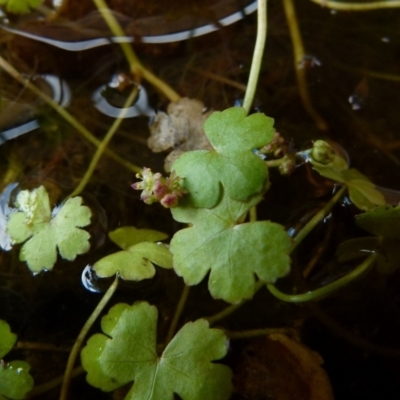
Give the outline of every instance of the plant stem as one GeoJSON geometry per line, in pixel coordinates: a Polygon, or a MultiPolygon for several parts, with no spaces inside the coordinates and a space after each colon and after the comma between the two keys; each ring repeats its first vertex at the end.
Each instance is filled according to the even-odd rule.
{"type": "Polygon", "coordinates": [[[236,332],[234,331],[224,330],[225,335],[230,339],[244,339],[254,337],[262,336],[266,336],[275,333],[292,334],[296,331],[292,328],[266,328],[262,329],[258,329],[241,331],[236,332]]]}
{"type": "MultiPolygon", "coordinates": [[[[292,246],[289,252],[290,255],[294,250],[300,243],[312,230],[327,214],[340,198],[346,189],[344,185],[327,204],[309,221],[294,239],[292,246]]],[[[234,312],[244,304],[240,303],[233,305],[227,307],[220,312],[212,316],[204,318],[209,321],[210,325],[228,316],[234,312]]],[[[264,286],[265,282],[261,281],[257,281],[255,287],[254,294],[264,286]]]]}
{"type": "Polygon", "coordinates": [[[81,330],[76,340],[69,356],[65,372],[63,381],[59,400],[66,400],[68,393],[68,389],[71,378],[71,376],[76,358],[84,340],[87,334],[90,329],[113,295],[117,288],[118,284],[118,276],[116,276],[114,281],[105,293],[93,312],[88,319],[81,330]]]}
{"type": "Polygon", "coordinates": [[[367,11],[379,9],[396,8],[400,7],[400,1],[396,0],[383,1],[365,2],[361,2],[351,3],[338,1],[322,0],[311,0],[311,1],[320,5],[324,7],[330,8],[341,11],[341,10],[346,11],[367,11]]]}
{"type": "MultiPolygon", "coordinates": [[[[128,111],[128,107],[133,103],[138,93],[138,86],[135,86],[134,90],[132,91],[120,112],[119,116],[115,120],[97,149],[83,178],[81,180],[79,184],[75,189],[70,195],[69,197],[73,197],[79,195],[83,190],[86,186],[91,178],[94,171],[102,155],[107,148],[108,144],[119,127],[128,111]]],[[[142,172],[139,167],[137,172],[142,172]]]]}
{"type": "Polygon", "coordinates": [[[372,253],[360,264],[352,271],[346,275],[327,285],[318,289],[301,294],[288,295],[282,292],[278,289],[272,284],[266,284],[267,287],[271,294],[283,301],[288,302],[297,303],[301,302],[314,301],[320,298],[324,297],[333,292],[345,286],[362,275],[364,273],[373,266],[376,260],[376,254],[372,253]]]}
{"type": "Polygon", "coordinates": [[[296,236],[293,240],[292,246],[289,253],[292,253],[307,235],[313,230],[315,226],[323,220],[332,208],[343,195],[347,188],[346,186],[343,186],[330,200],[320,211],[316,213],[313,217],[302,229],[296,236]]]}
{"type": "Polygon", "coordinates": [[[257,220],[257,208],[254,206],[250,208],[249,213],[249,222],[256,222],[257,220]]]}
{"type": "MultiPolygon", "coordinates": [[[[25,87],[37,95],[49,105],[83,136],[90,142],[97,147],[100,146],[100,141],[94,136],[67,111],[50,97],[49,97],[22,75],[11,65],[3,58],[0,55],[0,67],[25,87]]],[[[105,149],[105,153],[129,170],[130,170],[136,173],[142,169],[124,159],[109,149],[105,149]]]]}
{"type": "Polygon", "coordinates": [[[283,0],[283,3],[293,45],[294,57],[294,65],[298,86],[299,94],[305,109],[310,116],[314,121],[318,129],[324,131],[328,129],[327,125],[325,121],[314,108],[310,99],[306,79],[306,69],[304,65],[305,59],[305,53],[300,31],[297,20],[294,5],[292,0],[283,0]]]}
{"type": "MultiPolygon", "coordinates": [[[[132,74],[139,79],[144,78],[173,102],[178,101],[180,97],[172,88],[145,68],[141,63],[134,52],[131,45],[128,43],[120,43],[121,48],[129,64],[132,74]]],[[[127,36],[104,0],[93,0],[97,8],[112,32],[116,36],[127,36]]]]}
{"type": "Polygon", "coordinates": [[[184,285],[177,307],[169,328],[166,339],[165,345],[167,345],[171,340],[174,335],[176,328],[178,322],[184,307],[190,290],[190,286],[186,285],[184,285]]]}
{"type": "Polygon", "coordinates": [[[263,57],[267,33],[267,0],[258,0],[257,21],[257,35],[249,77],[246,91],[243,103],[243,108],[245,109],[247,114],[250,112],[251,106],[253,102],[255,93],[257,86],[260,70],[263,57]]]}
{"type": "MultiPolygon", "coordinates": [[[[62,384],[64,377],[65,376],[60,376],[58,377],[53,379],[49,381],[42,384],[36,386],[29,392],[25,398],[26,399],[28,399],[33,398],[46,392],[53,389],[62,384]]],[[[82,366],[78,366],[73,370],[71,374],[71,378],[75,377],[85,372],[85,371],[82,366]]]]}

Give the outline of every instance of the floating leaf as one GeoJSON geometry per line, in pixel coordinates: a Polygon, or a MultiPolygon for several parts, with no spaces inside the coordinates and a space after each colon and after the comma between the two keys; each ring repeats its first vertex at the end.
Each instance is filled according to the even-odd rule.
{"type": "Polygon", "coordinates": [[[357,225],[376,236],[379,236],[396,239],[400,239],[400,206],[393,207],[389,206],[381,206],[365,213],[360,215],[356,216],[356,221],[357,225]]]}
{"type": "Polygon", "coordinates": [[[34,384],[33,377],[29,374],[30,366],[27,362],[21,361],[14,361],[4,364],[0,363],[0,397],[4,396],[9,399],[23,399],[26,395],[32,388],[34,384]]]}
{"type": "Polygon", "coordinates": [[[246,112],[243,108],[233,107],[220,112],[215,112],[205,121],[204,130],[215,151],[200,150],[185,153],[178,158],[172,166],[178,176],[184,179],[183,186],[188,191],[191,203],[196,207],[205,207],[210,208],[217,204],[221,196],[221,183],[230,196],[237,200],[245,200],[254,194],[259,193],[265,188],[265,182],[269,176],[264,161],[253,153],[254,149],[262,147],[271,141],[274,135],[273,120],[263,114],[259,113],[246,116],[246,112]]]}
{"type": "Polygon", "coordinates": [[[161,241],[167,238],[169,236],[166,234],[158,231],[147,229],[138,229],[133,226],[124,226],[116,229],[108,234],[110,239],[120,247],[123,249],[127,249],[129,247],[141,242],[156,242],[161,241]]]}
{"type": "Polygon", "coordinates": [[[21,13],[19,14],[28,13],[31,9],[35,9],[37,8],[42,4],[43,0],[0,0],[0,5],[6,5],[7,11],[14,13],[21,13]]]}
{"type": "Polygon", "coordinates": [[[20,192],[17,197],[16,205],[19,211],[11,213],[7,226],[8,233],[14,243],[22,243],[28,240],[22,247],[20,253],[20,260],[27,262],[29,268],[34,272],[39,272],[44,269],[52,269],[57,259],[57,247],[62,257],[71,261],[75,259],[77,255],[85,253],[89,250],[89,233],[79,228],[86,226],[90,223],[91,211],[87,206],[82,206],[82,197],[69,198],[61,207],[57,207],[51,213],[48,193],[44,187],[40,187],[31,191],[25,190],[20,192]]]}
{"type": "Polygon", "coordinates": [[[8,323],[3,320],[0,320],[0,359],[1,359],[11,350],[14,345],[16,341],[16,335],[12,333],[8,324],[8,323]]]}
{"type": "MultiPolygon", "coordinates": [[[[23,361],[14,361],[6,363],[2,360],[0,362],[0,399],[23,399],[27,393],[32,389],[34,383],[33,379],[29,373],[30,368],[29,364],[23,361]]],[[[7,322],[0,320],[0,360],[11,350],[16,340],[16,335],[12,333],[7,322]]]]}
{"type": "Polygon", "coordinates": [[[207,273],[211,270],[208,284],[210,292],[213,297],[222,299],[231,303],[237,303],[253,296],[255,287],[255,274],[261,280],[267,282],[275,282],[277,278],[284,276],[289,271],[290,261],[288,254],[291,240],[281,225],[267,221],[261,221],[246,223],[240,223],[243,217],[251,207],[260,200],[260,196],[256,196],[246,203],[234,200],[225,194],[221,201],[215,208],[205,209],[177,207],[171,210],[175,220],[194,225],[176,233],[171,242],[171,250],[174,261],[174,268],[178,275],[182,276],[188,285],[194,285],[203,280],[207,273]]]}
{"type": "Polygon", "coordinates": [[[93,267],[99,277],[110,277],[118,273],[123,279],[128,280],[139,281],[145,279],[152,278],[155,273],[155,269],[152,263],[156,264],[164,268],[172,268],[172,256],[167,247],[163,244],[158,244],[150,242],[141,242],[126,249],[107,256],[95,263],[93,267]]]}
{"type": "Polygon", "coordinates": [[[157,309],[145,302],[137,302],[131,306],[124,304],[115,305],[102,320],[102,329],[105,334],[96,334],[91,337],[81,354],[82,365],[88,373],[87,379],[90,384],[105,391],[111,391],[130,382],[135,382],[125,400],[173,400],[175,392],[182,400],[221,400],[228,399],[232,389],[230,369],[226,366],[212,362],[225,356],[227,351],[227,339],[221,330],[209,328],[207,321],[201,320],[186,324],[175,336],[160,356],[157,352],[156,334],[157,328],[157,309]]]}

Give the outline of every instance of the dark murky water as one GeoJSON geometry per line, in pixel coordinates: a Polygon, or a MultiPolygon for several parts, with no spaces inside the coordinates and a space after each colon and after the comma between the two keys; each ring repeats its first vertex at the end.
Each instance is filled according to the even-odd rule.
{"type": "MultiPolygon", "coordinates": [[[[254,108],[275,118],[276,127],[299,149],[306,148],[315,138],[329,138],[340,144],[348,153],[353,165],[379,185],[400,191],[400,89],[400,9],[358,13],[334,12],[304,0],[295,5],[307,55],[304,61],[312,103],[329,126],[328,132],[319,132],[300,101],[296,87],[291,42],[281,1],[270,1],[267,47],[254,108]]],[[[53,271],[33,276],[19,259],[17,249],[0,253],[0,317],[8,321],[22,342],[39,342],[67,346],[72,345],[81,327],[101,297],[80,285],[82,269],[117,249],[105,237],[107,232],[121,225],[132,225],[160,230],[172,234],[178,227],[166,211],[157,206],[145,207],[130,187],[135,175],[104,156],[83,196],[94,211],[92,250],[72,263],[59,261],[53,271]]],[[[42,37],[42,41],[0,30],[0,54],[20,71],[35,78],[37,84],[70,112],[99,139],[104,135],[125,99],[124,95],[113,89],[119,77],[129,70],[117,43],[109,43],[79,51],[70,51],[52,45],[48,39],[71,43],[109,37],[92,5],[82,1],[71,1],[68,9],[64,10],[61,36],[55,26],[32,17],[20,21],[11,17],[8,27],[42,37]],[[74,23],[66,23],[65,17],[73,19],[74,23]]],[[[0,70],[0,188],[2,193],[11,182],[18,182],[20,188],[33,188],[43,184],[48,188],[56,205],[79,184],[95,149],[42,101],[22,87],[4,72],[0,70]]],[[[135,43],[134,47],[140,60],[181,95],[202,100],[208,107],[218,110],[232,106],[245,95],[241,88],[222,81],[219,76],[245,86],[250,66],[256,29],[254,14],[240,21],[203,36],[170,43],[135,43]]],[[[237,330],[291,324],[305,316],[304,341],[323,356],[337,399],[397,399],[399,366],[398,357],[389,358],[372,349],[356,346],[327,324],[311,306],[295,307],[281,304],[264,293],[224,322],[228,328],[237,330]]],[[[337,321],[345,330],[376,345],[399,349],[399,272],[386,277],[373,272],[356,283],[318,304],[319,309],[337,321]]],[[[329,196],[331,188],[310,178],[306,167],[301,167],[290,179],[272,175],[272,188],[259,210],[260,216],[294,227],[301,218],[329,196]]],[[[164,159],[147,148],[148,122],[156,110],[165,108],[168,101],[144,81],[141,103],[123,123],[110,145],[116,153],[135,164],[161,171],[164,159]]],[[[188,21],[202,27],[205,21],[219,20],[230,12],[209,14],[206,8],[173,8],[163,15],[156,2],[146,8],[133,0],[129,2],[109,2],[121,14],[120,21],[136,39],[146,28],[145,37],[165,35],[171,31],[171,22],[185,16],[180,29],[186,30],[188,21]],[[149,18],[155,15],[159,24],[151,24],[149,18]],[[136,20],[130,7],[135,7],[136,20]]],[[[319,282],[335,277],[334,252],[340,241],[362,234],[351,221],[356,210],[344,205],[335,210],[332,218],[311,235],[294,258],[294,280],[315,250],[320,238],[330,234],[330,244],[318,263],[319,282]]],[[[160,273],[153,281],[139,285],[122,285],[111,302],[145,300],[160,307],[161,320],[169,321],[181,289],[181,282],[170,273],[160,273]]],[[[16,350],[15,355],[32,363],[35,381],[40,384],[63,373],[67,352],[16,350]]],[[[201,286],[192,290],[187,307],[186,319],[212,314],[222,303],[214,304],[201,286]]],[[[88,389],[79,378],[72,388],[71,399],[100,398],[99,392],[88,389]]],[[[58,398],[55,390],[45,398],[58,398]]],[[[98,284],[101,291],[108,286],[107,282],[98,284]]]]}

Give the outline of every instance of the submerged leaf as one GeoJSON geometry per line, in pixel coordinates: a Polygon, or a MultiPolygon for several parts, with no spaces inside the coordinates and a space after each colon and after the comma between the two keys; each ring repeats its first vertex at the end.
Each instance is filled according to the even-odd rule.
{"type": "Polygon", "coordinates": [[[398,250],[400,246],[400,240],[391,238],[367,237],[349,239],[348,241],[341,243],[337,250],[336,255],[338,258],[339,262],[344,262],[365,257],[373,252],[376,252],[376,267],[378,271],[383,274],[390,274],[396,271],[400,266],[400,254],[398,250]]]}
{"type": "Polygon", "coordinates": [[[253,296],[255,288],[255,275],[264,282],[272,282],[288,273],[290,265],[289,250],[292,241],[281,225],[267,221],[240,223],[243,215],[255,204],[260,200],[260,196],[254,197],[251,202],[241,202],[234,200],[225,194],[221,201],[216,207],[209,209],[202,209],[178,207],[172,210],[173,218],[180,222],[194,224],[190,227],[179,231],[174,235],[171,244],[175,272],[184,278],[186,284],[195,285],[202,281],[210,270],[209,289],[213,297],[222,299],[231,303],[237,303],[253,296]]]}
{"type": "Polygon", "coordinates": [[[81,354],[82,365],[88,373],[87,379],[90,384],[105,391],[111,391],[130,382],[135,382],[125,400],[174,400],[174,393],[184,400],[227,400],[232,390],[230,369],[226,366],[212,362],[225,356],[227,351],[227,339],[221,330],[209,328],[207,321],[201,320],[186,324],[175,336],[159,357],[156,349],[157,309],[145,302],[137,302],[131,306],[124,304],[115,305],[102,320],[102,329],[105,334],[96,334],[91,337],[81,354]]]}
{"type": "Polygon", "coordinates": [[[18,194],[16,204],[19,210],[10,214],[9,220],[7,224],[7,231],[14,243],[21,243],[29,239],[22,247],[20,253],[20,260],[27,262],[29,268],[34,272],[39,272],[44,269],[52,269],[57,259],[57,247],[61,257],[70,261],[74,260],[77,255],[85,253],[89,250],[89,233],[79,228],[86,226],[90,223],[91,211],[87,206],[83,206],[81,196],[68,199],[61,207],[57,208],[51,214],[48,192],[41,186],[33,191],[22,191],[18,194]]]}
{"type": "Polygon", "coordinates": [[[155,273],[155,269],[152,263],[168,269],[172,268],[172,256],[167,247],[163,244],[158,244],[150,242],[141,242],[126,249],[107,256],[95,263],[93,267],[99,277],[110,277],[118,273],[123,279],[128,280],[139,281],[145,279],[152,278],[155,273]]]}
{"type": "Polygon", "coordinates": [[[16,335],[12,333],[9,326],[7,322],[3,320],[0,320],[0,359],[1,359],[11,350],[14,345],[16,341],[16,335]]]}
{"type": "Polygon", "coordinates": [[[400,239],[400,206],[393,207],[389,206],[381,206],[365,213],[360,215],[356,216],[356,223],[362,228],[374,235],[379,236],[396,239],[400,239]]]}
{"type": "Polygon", "coordinates": [[[253,153],[253,150],[264,146],[272,140],[274,135],[273,120],[263,114],[259,113],[246,116],[246,111],[239,107],[233,107],[220,112],[214,112],[206,121],[203,128],[215,151],[200,150],[184,153],[173,163],[172,168],[183,181],[184,188],[188,191],[191,203],[196,207],[205,207],[210,208],[216,205],[221,196],[221,183],[231,198],[238,200],[244,200],[257,193],[261,193],[265,188],[265,183],[268,177],[268,171],[262,159],[253,153]]]}

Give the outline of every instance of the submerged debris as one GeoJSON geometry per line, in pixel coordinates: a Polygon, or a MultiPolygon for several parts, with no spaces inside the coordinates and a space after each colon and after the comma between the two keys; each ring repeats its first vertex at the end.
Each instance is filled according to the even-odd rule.
{"type": "Polygon", "coordinates": [[[203,103],[199,100],[183,98],[178,101],[170,103],[167,109],[167,113],[159,112],[153,123],[150,127],[151,135],[148,141],[149,148],[154,152],[171,151],[165,160],[164,169],[169,173],[172,164],[180,155],[187,151],[203,149],[208,150],[212,150],[213,148],[205,135],[203,128],[204,123],[212,111],[207,111],[203,103]]]}

